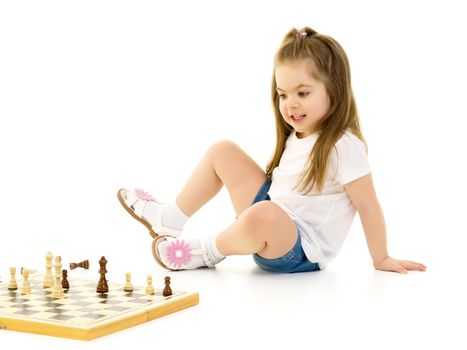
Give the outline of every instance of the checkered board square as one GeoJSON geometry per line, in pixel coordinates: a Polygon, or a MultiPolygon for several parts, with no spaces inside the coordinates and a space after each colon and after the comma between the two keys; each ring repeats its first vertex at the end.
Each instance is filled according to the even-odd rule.
{"type": "Polygon", "coordinates": [[[147,295],[143,287],[135,287],[133,292],[123,292],[123,285],[109,283],[109,292],[104,294],[96,293],[97,280],[93,282],[79,279],[69,279],[70,287],[63,298],[51,298],[52,288],[42,288],[43,276],[35,275],[30,278],[31,294],[22,294],[20,285],[17,291],[8,291],[8,282],[0,282],[0,328],[76,339],[89,340],[133,326],[194,305],[199,303],[199,293],[189,293],[174,290],[171,296],[166,297],[162,296],[162,288],[156,288],[155,295],[147,295]]]}

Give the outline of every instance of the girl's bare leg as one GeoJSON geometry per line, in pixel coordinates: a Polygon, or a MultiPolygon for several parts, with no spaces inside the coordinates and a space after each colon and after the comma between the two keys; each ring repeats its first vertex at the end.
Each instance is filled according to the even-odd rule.
{"type": "Polygon", "coordinates": [[[256,253],[267,259],[273,259],[282,256],[292,249],[297,239],[297,229],[295,224],[285,211],[272,202],[265,201],[250,205],[259,189],[266,179],[264,171],[243,151],[235,144],[229,141],[222,141],[211,146],[190,177],[177,197],[176,201],[181,210],[188,216],[192,215],[207,202],[219,192],[224,184],[230,195],[233,206],[238,216],[235,222],[217,236],[216,243],[217,248],[222,255],[242,255],[256,253]]]}
{"type": "Polygon", "coordinates": [[[176,201],[181,210],[188,216],[192,215],[207,202],[219,192],[223,185],[225,185],[230,195],[233,206],[238,215],[250,206],[257,192],[266,179],[264,171],[242,150],[235,143],[228,141],[221,141],[210,147],[203,158],[198,165],[177,197],[176,201]]]}
{"type": "Polygon", "coordinates": [[[243,255],[257,253],[262,257],[268,259],[273,259],[281,257],[290,251],[296,243],[298,236],[296,225],[286,212],[274,203],[269,201],[263,201],[255,204],[242,212],[242,213],[235,222],[217,236],[216,244],[219,251],[223,256],[234,255],[243,255]]]}

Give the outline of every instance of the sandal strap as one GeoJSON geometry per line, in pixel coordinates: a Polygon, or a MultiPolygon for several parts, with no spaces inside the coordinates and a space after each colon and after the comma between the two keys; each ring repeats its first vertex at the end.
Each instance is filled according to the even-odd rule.
{"type": "Polygon", "coordinates": [[[158,264],[164,268],[170,270],[175,271],[174,269],[169,266],[166,265],[161,259],[158,252],[158,243],[160,240],[164,240],[167,238],[164,236],[158,236],[153,240],[152,245],[152,250],[153,256],[158,264]]]}
{"type": "Polygon", "coordinates": [[[198,250],[200,251],[199,255],[202,255],[203,260],[206,265],[210,268],[213,268],[214,266],[214,265],[211,260],[207,253],[207,251],[206,242],[203,240],[201,240],[201,248],[196,250],[197,252],[198,250]]]}
{"type": "MultiPolygon", "coordinates": [[[[164,226],[159,224],[156,224],[151,227],[154,232],[157,232],[158,235],[163,236],[167,236],[175,238],[181,235],[183,231],[182,230],[178,230],[164,226]]],[[[158,223],[160,222],[158,219],[158,223]]]]}
{"type": "MultiPolygon", "coordinates": [[[[157,210],[154,225],[151,226],[152,230],[159,235],[178,237],[183,231],[172,228],[163,225],[162,219],[163,215],[163,210],[157,210]]],[[[131,207],[133,211],[138,217],[143,218],[143,213],[148,201],[139,197],[132,191],[127,191],[126,196],[125,203],[129,208],[131,207]]]]}
{"type": "Polygon", "coordinates": [[[130,191],[127,191],[126,195],[125,204],[133,209],[134,213],[140,217],[142,217],[143,212],[146,205],[147,201],[143,200],[137,196],[136,196],[134,192],[130,191]]]}

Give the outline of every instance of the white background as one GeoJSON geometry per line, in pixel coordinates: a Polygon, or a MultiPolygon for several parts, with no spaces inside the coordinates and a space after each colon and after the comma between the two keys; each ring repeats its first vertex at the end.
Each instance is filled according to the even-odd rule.
{"type": "MultiPolygon", "coordinates": [[[[153,274],[157,285],[166,273],[155,264],[150,253],[150,238],[143,227],[127,215],[115,199],[119,187],[143,187],[162,200],[173,199],[208,146],[219,139],[232,139],[245,149],[261,166],[265,166],[274,148],[274,127],[269,95],[274,53],[289,28],[307,26],[337,39],[347,52],[351,63],[353,84],[378,195],[386,217],[391,256],[424,262],[429,270],[404,276],[373,270],[358,217],[339,256],[323,271],[313,274],[278,275],[261,272],[248,257],[232,257],[215,269],[171,273],[175,289],[200,291],[200,306],[88,343],[13,332],[0,332],[0,344],[56,349],[131,346],[183,348],[239,348],[270,347],[341,348],[347,346],[390,348],[430,347],[465,348],[465,277],[465,149],[465,83],[467,79],[465,37],[467,27],[460,1],[419,1],[357,2],[314,1],[176,1],[0,1],[0,275],[7,280],[9,266],[43,268],[46,251],[61,255],[64,262],[91,259],[91,270],[84,274],[98,282],[97,261],[104,254],[108,259],[109,280],[124,282],[124,272],[132,271],[135,284],[144,284],[146,274],[153,274]]],[[[187,227],[187,235],[207,235],[221,230],[235,218],[225,190],[192,218],[187,227]]]]}

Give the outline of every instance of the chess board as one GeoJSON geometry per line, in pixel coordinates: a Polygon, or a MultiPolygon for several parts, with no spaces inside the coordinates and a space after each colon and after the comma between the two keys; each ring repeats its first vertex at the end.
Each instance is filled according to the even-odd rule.
{"type": "Polygon", "coordinates": [[[13,330],[62,337],[84,340],[89,340],[140,324],[179,310],[198,304],[199,300],[199,293],[190,293],[173,290],[173,295],[166,297],[162,296],[163,282],[162,278],[162,286],[155,285],[156,293],[152,295],[146,295],[144,287],[134,287],[134,292],[123,292],[123,285],[114,284],[109,282],[109,292],[101,295],[96,292],[96,282],[70,278],[70,288],[66,293],[64,298],[54,298],[50,296],[52,288],[42,288],[43,276],[37,275],[30,277],[30,283],[32,290],[30,294],[21,294],[21,281],[17,291],[8,291],[8,282],[0,282],[0,329],[13,330]]]}

